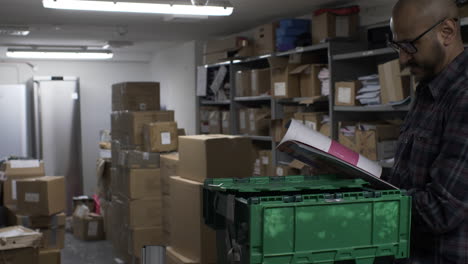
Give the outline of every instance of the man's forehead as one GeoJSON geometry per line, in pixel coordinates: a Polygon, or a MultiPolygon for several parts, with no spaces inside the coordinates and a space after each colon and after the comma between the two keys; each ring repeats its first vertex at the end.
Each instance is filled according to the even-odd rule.
{"type": "Polygon", "coordinates": [[[404,17],[398,16],[396,17],[392,17],[390,24],[393,35],[393,39],[396,41],[410,40],[416,37],[427,29],[427,23],[422,20],[418,20],[418,16],[410,17],[404,17]]]}

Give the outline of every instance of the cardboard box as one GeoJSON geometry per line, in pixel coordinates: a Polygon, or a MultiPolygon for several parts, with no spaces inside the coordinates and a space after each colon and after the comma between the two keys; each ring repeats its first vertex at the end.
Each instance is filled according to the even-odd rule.
{"type": "Polygon", "coordinates": [[[257,56],[266,54],[270,54],[275,52],[276,44],[276,33],[277,23],[269,23],[271,24],[266,24],[258,27],[254,29],[254,52],[257,56]]]}
{"type": "Polygon", "coordinates": [[[135,256],[141,259],[142,248],[146,246],[164,246],[163,239],[162,227],[147,227],[143,228],[130,228],[129,231],[128,250],[130,254],[135,256]]]}
{"type": "Polygon", "coordinates": [[[221,51],[223,52],[217,52],[203,55],[203,62],[205,65],[208,64],[214,64],[225,61],[229,60],[229,53],[225,51],[221,51]]]}
{"type": "Polygon", "coordinates": [[[83,196],[77,196],[72,198],[72,205],[73,207],[72,212],[74,212],[78,206],[82,205],[86,205],[90,211],[90,212],[94,212],[96,211],[95,206],[95,202],[93,198],[89,196],[85,195],[81,195],[83,196]]]}
{"type": "Polygon", "coordinates": [[[251,96],[269,95],[271,90],[271,72],[269,68],[265,68],[267,69],[255,69],[251,71],[251,96]]]}
{"type": "Polygon", "coordinates": [[[57,249],[48,249],[46,250],[42,249],[39,251],[39,255],[38,264],[60,264],[61,262],[61,251],[57,249]]]}
{"type": "Polygon", "coordinates": [[[381,104],[387,104],[390,102],[399,101],[404,99],[409,96],[410,92],[410,76],[402,76],[400,65],[398,59],[382,64],[378,65],[379,76],[379,80],[381,88],[381,104]]]}
{"type": "Polygon", "coordinates": [[[61,262],[61,251],[57,249],[49,249],[45,250],[43,249],[39,251],[39,253],[38,264],[60,264],[61,262]]]}
{"type": "Polygon", "coordinates": [[[142,199],[135,200],[131,200],[123,198],[123,211],[122,216],[124,220],[124,224],[130,228],[139,227],[149,227],[162,226],[162,195],[158,195],[160,196],[149,197],[142,199]]]}
{"type": "Polygon", "coordinates": [[[169,153],[171,154],[167,154],[161,155],[161,167],[160,171],[161,177],[161,185],[162,193],[165,194],[169,195],[170,193],[170,188],[169,184],[170,180],[170,176],[174,176],[178,175],[179,154],[177,153],[169,153]]]}
{"type": "Polygon", "coordinates": [[[221,134],[222,129],[221,128],[221,112],[218,110],[212,110],[214,111],[210,111],[209,118],[209,133],[212,134],[221,134]]]}
{"type": "Polygon", "coordinates": [[[360,105],[356,99],[356,96],[358,91],[362,86],[362,82],[355,80],[357,81],[341,82],[336,82],[335,85],[335,105],[350,106],[360,105]]]}
{"type": "Polygon", "coordinates": [[[144,124],[156,122],[174,122],[174,111],[143,111],[139,112],[112,112],[112,122],[114,123],[112,129],[112,140],[118,140],[123,147],[131,148],[142,147],[143,145],[143,128],[144,124]]]}
{"type": "Polygon", "coordinates": [[[239,112],[239,132],[244,135],[249,134],[249,130],[248,113],[247,109],[240,109],[239,112]]]}
{"type": "Polygon", "coordinates": [[[249,135],[262,136],[270,136],[271,114],[271,109],[269,108],[251,108],[247,110],[248,116],[248,129],[249,127],[248,133],[249,135]]]}
{"type": "Polygon", "coordinates": [[[3,182],[3,203],[8,207],[16,207],[17,203],[17,180],[25,179],[29,178],[33,178],[45,175],[44,164],[42,161],[36,160],[10,160],[12,161],[5,162],[0,169],[0,174],[1,178],[5,179],[3,182]]]}
{"type": "MultiPolygon", "coordinates": [[[[80,217],[75,215],[73,217],[73,233],[75,237],[82,240],[89,241],[104,240],[105,238],[104,227],[103,216],[91,213],[84,217],[80,217]]],[[[116,232],[120,232],[120,230],[116,230],[116,232]]]]}
{"type": "Polygon", "coordinates": [[[18,194],[18,212],[21,214],[36,216],[45,215],[43,216],[48,216],[59,213],[65,210],[65,202],[66,198],[65,191],[65,179],[61,176],[42,176],[44,177],[20,180],[17,182],[18,194]]]}
{"type": "Polygon", "coordinates": [[[208,134],[210,131],[210,112],[218,109],[214,107],[200,107],[200,132],[204,134],[208,134]]]}
{"type": "Polygon", "coordinates": [[[65,244],[65,226],[61,226],[63,227],[56,227],[49,229],[42,229],[39,231],[43,234],[42,239],[41,248],[48,249],[63,249],[65,244]]]}
{"type": "Polygon", "coordinates": [[[20,248],[8,250],[5,250],[1,251],[2,255],[2,262],[0,262],[0,263],[11,264],[38,264],[39,255],[38,248],[26,247],[24,248],[20,248]]]}
{"type": "MultiPolygon", "coordinates": [[[[294,113],[287,112],[283,112],[283,119],[272,120],[272,132],[273,140],[276,142],[280,142],[286,133],[287,132],[287,128],[286,127],[289,121],[290,122],[294,117],[294,113]]],[[[282,111],[285,111],[284,107],[282,111]]],[[[297,111],[297,110],[298,109],[294,110],[297,111]]]]}
{"type": "Polygon", "coordinates": [[[13,226],[0,229],[0,236],[2,239],[2,243],[0,243],[0,250],[2,253],[6,250],[24,248],[32,247],[35,248],[39,248],[41,241],[43,235],[38,232],[28,228],[21,226],[13,226]]]}
{"type": "Polygon", "coordinates": [[[222,134],[224,134],[228,135],[232,134],[231,131],[230,113],[229,111],[223,111],[221,112],[222,118],[222,134]]]}
{"type": "Polygon", "coordinates": [[[170,216],[171,214],[171,247],[182,255],[201,263],[216,263],[216,232],[204,224],[202,212],[202,183],[197,182],[177,177],[171,177],[170,216]]]}
{"type": "Polygon", "coordinates": [[[394,156],[396,150],[397,142],[398,137],[400,128],[397,126],[389,124],[378,124],[374,126],[373,125],[373,129],[367,130],[356,130],[356,139],[357,151],[366,157],[372,160],[379,160],[391,158],[394,156]]]}
{"type": "Polygon", "coordinates": [[[322,124],[320,128],[319,132],[326,136],[330,138],[332,137],[330,124],[328,123],[324,123],[326,124],[322,124]]]}
{"type": "Polygon", "coordinates": [[[122,176],[122,184],[120,190],[122,191],[122,195],[130,199],[136,199],[152,197],[157,197],[161,196],[161,184],[160,169],[129,169],[124,171],[124,173],[122,176]]]}
{"type": "Polygon", "coordinates": [[[235,75],[235,81],[236,97],[252,96],[251,92],[252,90],[251,88],[252,82],[251,77],[252,79],[252,71],[251,71],[245,70],[247,71],[237,71],[235,75]]]}
{"type": "Polygon", "coordinates": [[[340,37],[354,37],[358,34],[359,20],[359,15],[357,14],[350,15],[344,16],[339,16],[329,12],[325,12],[317,16],[314,16],[312,20],[312,40],[313,44],[321,43],[333,38],[340,37]]]}
{"type": "Polygon", "coordinates": [[[252,168],[252,157],[251,155],[252,143],[250,138],[237,136],[215,135],[200,135],[196,136],[184,136],[179,138],[179,150],[180,160],[179,175],[184,178],[202,182],[207,178],[242,178],[251,176],[252,168]]]}
{"type": "Polygon", "coordinates": [[[299,75],[300,97],[312,97],[321,95],[321,82],[318,77],[319,73],[323,68],[327,67],[327,65],[321,64],[306,64],[298,67],[293,70],[290,74],[295,74],[299,75]]]}
{"type": "Polygon", "coordinates": [[[119,151],[119,164],[117,164],[123,168],[144,169],[154,169],[160,167],[160,154],[158,153],[145,152],[133,150],[127,151],[119,151]]]}
{"type": "Polygon", "coordinates": [[[55,227],[64,227],[65,225],[66,217],[65,213],[60,213],[55,215],[49,216],[35,216],[21,215],[14,211],[8,209],[8,225],[12,226],[16,225],[20,225],[32,229],[49,229],[55,227]]]}
{"type": "Polygon", "coordinates": [[[166,263],[169,264],[200,264],[200,262],[195,261],[186,257],[182,255],[176,251],[171,247],[167,247],[166,250],[166,263]]]}
{"type": "Polygon", "coordinates": [[[294,70],[297,66],[297,64],[290,64],[288,58],[280,57],[269,57],[268,60],[270,65],[271,73],[271,81],[272,89],[271,93],[273,97],[280,98],[292,98],[300,96],[299,77],[297,74],[291,74],[292,70],[294,70]]]}
{"type": "Polygon", "coordinates": [[[287,176],[296,175],[300,175],[300,170],[293,168],[289,166],[283,165],[277,165],[275,171],[275,176],[287,176]]]}
{"type": "Polygon", "coordinates": [[[272,151],[270,150],[261,150],[260,152],[259,150],[260,168],[260,176],[274,176],[275,174],[275,164],[273,164],[272,153],[272,151]]]}
{"type": "Polygon", "coordinates": [[[126,82],[122,83],[112,84],[112,111],[153,111],[160,110],[160,84],[157,82],[126,82]]]}
{"type": "Polygon", "coordinates": [[[323,117],[325,113],[319,112],[303,112],[302,115],[304,123],[306,126],[314,130],[319,131],[321,127],[321,122],[323,121],[323,117]]]}
{"type": "Polygon", "coordinates": [[[146,152],[167,152],[176,151],[178,146],[178,131],[176,122],[158,122],[154,123],[144,124],[143,134],[144,136],[144,148],[146,152]]]}
{"type": "Polygon", "coordinates": [[[235,37],[230,37],[219,39],[215,39],[207,41],[205,47],[204,54],[208,54],[213,53],[227,51],[234,51],[239,49],[247,45],[248,43],[246,38],[237,36],[233,36],[235,37]]]}
{"type": "Polygon", "coordinates": [[[357,146],[356,137],[357,136],[346,136],[342,133],[340,131],[339,136],[338,140],[339,142],[339,143],[348,148],[356,152],[359,152],[359,150],[357,146]]]}

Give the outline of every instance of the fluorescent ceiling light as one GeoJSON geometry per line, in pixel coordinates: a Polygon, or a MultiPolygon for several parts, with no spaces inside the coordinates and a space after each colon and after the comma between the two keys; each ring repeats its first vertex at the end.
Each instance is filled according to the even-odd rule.
{"type": "Polygon", "coordinates": [[[47,8],[75,10],[99,11],[118,12],[150,13],[161,14],[193,15],[212,16],[228,16],[232,14],[233,10],[233,6],[227,6],[227,1],[225,6],[208,5],[204,6],[200,5],[182,4],[156,3],[136,3],[128,2],[106,1],[70,0],[43,0],[43,6],[47,8]]]}
{"type": "Polygon", "coordinates": [[[11,58],[30,59],[69,59],[100,60],[109,59],[113,58],[113,53],[110,51],[74,51],[52,50],[38,50],[16,49],[8,49],[6,55],[11,58]]]}

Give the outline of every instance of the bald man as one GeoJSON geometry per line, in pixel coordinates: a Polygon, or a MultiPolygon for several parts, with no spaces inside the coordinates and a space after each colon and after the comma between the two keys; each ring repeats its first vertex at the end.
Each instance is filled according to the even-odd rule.
{"type": "Polygon", "coordinates": [[[400,63],[409,69],[419,83],[416,92],[416,99],[402,127],[392,172],[386,180],[402,189],[406,189],[413,199],[411,246],[411,258],[405,263],[418,264],[468,264],[468,53],[464,48],[460,33],[458,10],[453,0],[399,0],[392,11],[391,27],[394,40],[389,44],[399,52],[400,63]]]}

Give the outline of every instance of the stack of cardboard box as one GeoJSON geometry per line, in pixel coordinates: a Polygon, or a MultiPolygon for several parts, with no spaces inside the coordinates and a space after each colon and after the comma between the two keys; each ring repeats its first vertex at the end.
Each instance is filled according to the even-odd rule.
{"type": "Polygon", "coordinates": [[[259,136],[270,136],[271,124],[271,109],[266,107],[261,108],[247,108],[239,110],[239,126],[241,134],[259,136]]]}
{"type": "Polygon", "coordinates": [[[164,245],[162,221],[162,196],[160,162],[161,153],[170,152],[177,150],[179,132],[174,121],[174,111],[159,111],[159,83],[124,83],[113,85],[112,137],[112,155],[111,182],[112,200],[109,207],[109,219],[105,220],[110,226],[111,232],[111,238],[116,256],[125,262],[138,262],[141,256],[142,247],[149,245],[164,245]],[[146,100],[147,97],[155,100],[146,100]],[[142,104],[146,107],[137,107],[142,104]]]}
{"type": "Polygon", "coordinates": [[[42,177],[23,179],[16,181],[17,195],[17,209],[9,209],[9,219],[10,225],[21,225],[35,230],[39,230],[42,234],[42,239],[40,245],[40,254],[41,258],[53,258],[57,262],[48,262],[52,264],[60,263],[60,251],[64,248],[65,232],[65,214],[63,213],[65,209],[65,179],[61,176],[44,176],[42,177]]]}
{"type": "MultiPolygon", "coordinates": [[[[245,137],[216,135],[201,135],[179,137],[179,149],[178,176],[171,175],[169,185],[169,200],[170,242],[166,252],[169,263],[216,263],[216,233],[204,224],[202,213],[202,186],[205,179],[222,177],[231,178],[251,177],[253,161],[251,140],[245,137]]],[[[177,157],[163,157],[165,170],[163,178],[165,183],[169,175],[175,172],[174,169],[177,165],[177,157]]]]}

